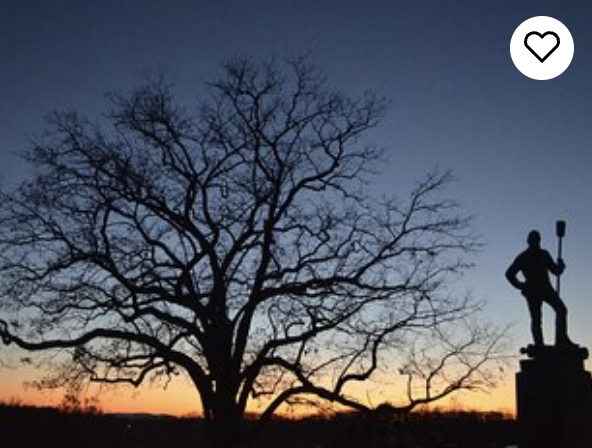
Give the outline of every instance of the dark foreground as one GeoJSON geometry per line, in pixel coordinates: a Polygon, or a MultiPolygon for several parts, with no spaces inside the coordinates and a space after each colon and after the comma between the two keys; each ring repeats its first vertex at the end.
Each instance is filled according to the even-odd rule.
{"type": "MultiPolygon", "coordinates": [[[[271,423],[257,440],[244,447],[253,448],[358,448],[505,448],[516,444],[516,429],[514,420],[502,414],[455,412],[451,413],[417,413],[398,421],[385,423],[376,419],[350,416],[341,416],[330,419],[278,420],[271,423]]],[[[203,424],[199,420],[165,417],[98,415],[79,413],[66,413],[54,409],[7,406],[0,405],[0,421],[1,447],[6,448],[106,448],[193,448],[207,446],[203,424]]]]}

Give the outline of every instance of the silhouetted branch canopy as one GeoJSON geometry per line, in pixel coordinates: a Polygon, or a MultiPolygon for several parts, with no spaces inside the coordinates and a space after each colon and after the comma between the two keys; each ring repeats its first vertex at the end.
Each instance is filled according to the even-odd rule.
{"type": "Polygon", "coordinates": [[[377,198],[370,184],[383,159],[380,150],[364,142],[365,135],[378,124],[385,111],[385,101],[370,93],[355,98],[332,90],[306,57],[289,61],[258,64],[238,58],[225,65],[220,79],[208,85],[209,96],[196,107],[181,106],[163,77],[129,93],[110,95],[111,112],[97,124],[75,113],[53,113],[46,133],[25,155],[37,173],[14,191],[2,191],[0,201],[0,332],[3,342],[31,350],[62,349],[69,353],[70,372],[84,373],[91,380],[110,383],[127,382],[137,385],[149,377],[184,371],[199,390],[206,419],[227,418],[231,411],[242,416],[251,398],[270,397],[266,417],[296,396],[308,394],[358,408],[368,408],[368,403],[348,393],[348,385],[372,378],[381,362],[392,364],[421,337],[439,342],[440,364],[426,364],[418,353],[411,353],[401,371],[403,380],[422,378],[435,388],[432,375],[441,375],[454,358],[456,375],[441,391],[409,396],[409,406],[467,387],[486,362],[495,359],[500,336],[481,327],[463,327],[466,345],[452,339],[443,328],[471,320],[479,306],[466,298],[455,296],[446,285],[470,266],[470,255],[479,245],[470,220],[455,201],[447,198],[445,188],[452,179],[449,172],[433,171],[400,198],[377,198]]]}

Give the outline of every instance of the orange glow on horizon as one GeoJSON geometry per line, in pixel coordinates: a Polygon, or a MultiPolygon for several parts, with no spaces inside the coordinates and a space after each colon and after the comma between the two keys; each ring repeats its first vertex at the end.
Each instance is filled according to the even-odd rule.
{"type": "MultiPolygon", "coordinates": [[[[202,413],[198,393],[186,381],[177,380],[172,382],[165,388],[158,386],[143,386],[136,389],[125,386],[97,391],[90,391],[89,396],[97,396],[100,410],[106,413],[139,413],[162,414],[177,416],[198,415],[202,413]]],[[[494,411],[509,414],[515,414],[515,402],[513,380],[508,380],[490,392],[460,392],[444,400],[433,403],[428,408],[475,411],[494,411]]],[[[12,401],[26,405],[45,406],[59,406],[63,396],[63,391],[42,391],[32,388],[23,387],[23,381],[34,379],[36,375],[31,371],[14,371],[6,376],[6,372],[0,371],[0,402],[8,403],[12,401]]],[[[302,407],[294,409],[282,409],[278,414],[290,417],[299,417],[319,413],[315,408],[302,407]]],[[[389,399],[389,395],[394,398],[396,394],[389,394],[389,390],[382,390],[379,396],[384,399],[371,403],[375,406],[386,401],[396,404],[396,399],[389,399]]],[[[262,403],[253,402],[247,411],[255,414],[262,411],[262,403]]]]}
{"type": "MultiPolygon", "coordinates": [[[[97,397],[100,410],[106,413],[138,413],[165,414],[177,416],[197,415],[202,414],[199,395],[188,379],[181,375],[172,379],[165,389],[162,384],[148,385],[137,388],[129,386],[108,387],[91,386],[88,397],[97,397]]],[[[9,368],[0,365],[0,402],[8,403],[12,401],[26,405],[45,406],[59,406],[62,400],[64,391],[42,391],[24,385],[41,377],[41,372],[32,366],[25,366],[9,368]]],[[[487,392],[460,392],[444,400],[433,403],[429,408],[484,411],[497,411],[511,414],[515,414],[514,373],[508,372],[507,379],[496,388],[487,392]]],[[[398,398],[402,396],[402,391],[396,385],[400,387],[402,383],[389,377],[373,384],[356,384],[346,391],[350,396],[363,397],[373,408],[387,401],[393,405],[404,404],[398,398]]],[[[305,406],[298,408],[280,408],[278,414],[289,417],[299,417],[322,412],[314,408],[305,406]]],[[[264,408],[264,403],[252,401],[247,409],[249,413],[260,413],[264,408]]],[[[11,349],[11,359],[16,360],[24,353],[11,349]]],[[[332,409],[329,404],[321,409],[332,409]]]]}

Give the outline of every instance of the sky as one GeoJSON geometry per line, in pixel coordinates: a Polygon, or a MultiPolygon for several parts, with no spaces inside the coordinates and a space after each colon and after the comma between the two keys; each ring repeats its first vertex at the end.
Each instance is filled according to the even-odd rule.
{"type": "MultiPolygon", "coordinates": [[[[76,110],[95,118],[106,108],[104,93],[139,86],[147,69],[171,73],[181,99],[198,99],[206,81],[217,75],[221,62],[235,56],[262,58],[310,53],[332,86],[354,95],[369,89],[390,100],[391,105],[380,126],[368,138],[385,148],[388,160],[377,182],[377,189],[404,195],[426,172],[436,167],[453,170],[457,180],[450,192],[475,219],[475,227],[483,237],[484,248],[475,258],[475,267],[462,281],[462,286],[487,303],[487,316],[499,325],[512,324],[513,351],[529,343],[528,314],[524,299],[503,279],[504,270],[523,247],[529,229],[540,229],[547,249],[556,253],[555,219],[568,222],[563,254],[568,268],[562,278],[562,294],[568,306],[572,340],[592,348],[592,301],[588,294],[592,289],[592,209],[589,196],[592,191],[592,152],[588,147],[592,139],[592,90],[590,83],[592,64],[592,3],[579,1],[453,0],[448,1],[346,0],[235,0],[142,0],[81,2],[76,0],[0,0],[0,177],[9,184],[21,180],[27,169],[15,154],[29,146],[30,138],[44,130],[44,117],[53,110],[76,110]],[[571,32],[575,49],[570,68],[553,80],[535,81],[518,72],[509,54],[512,34],[523,21],[535,16],[550,16],[562,22],[571,32]]],[[[13,397],[23,378],[34,377],[34,371],[0,369],[0,399],[13,397]]],[[[147,393],[126,403],[125,409],[168,409],[164,396],[147,393]]],[[[512,376],[517,367],[517,358],[501,393],[502,406],[512,406],[512,376]]],[[[180,391],[189,410],[195,398],[180,391]]],[[[552,340],[550,321],[546,321],[546,332],[552,340]]]]}

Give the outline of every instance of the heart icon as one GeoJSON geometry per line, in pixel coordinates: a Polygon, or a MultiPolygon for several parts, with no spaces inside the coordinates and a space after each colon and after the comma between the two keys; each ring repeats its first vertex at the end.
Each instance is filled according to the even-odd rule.
{"type": "Polygon", "coordinates": [[[559,35],[552,31],[548,31],[542,34],[535,31],[531,31],[525,37],[524,44],[529,51],[542,63],[559,47],[560,43],[559,35]],[[537,36],[539,38],[530,38],[533,36],[537,36]]]}

